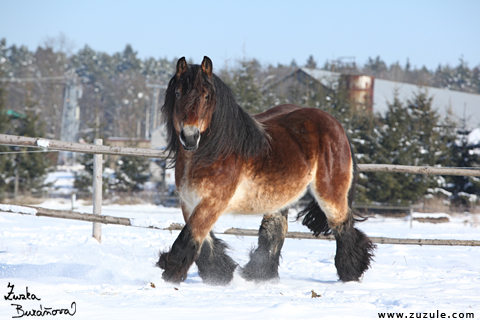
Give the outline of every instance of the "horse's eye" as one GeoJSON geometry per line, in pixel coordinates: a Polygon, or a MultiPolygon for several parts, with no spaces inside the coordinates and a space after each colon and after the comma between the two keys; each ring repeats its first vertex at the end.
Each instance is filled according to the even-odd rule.
{"type": "Polygon", "coordinates": [[[176,91],[176,97],[179,98],[180,96],[180,91],[176,91]]]}
{"type": "Polygon", "coordinates": [[[208,100],[209,99],[209,95],[207,93],[205,96],[205,100],[208,100]]]}

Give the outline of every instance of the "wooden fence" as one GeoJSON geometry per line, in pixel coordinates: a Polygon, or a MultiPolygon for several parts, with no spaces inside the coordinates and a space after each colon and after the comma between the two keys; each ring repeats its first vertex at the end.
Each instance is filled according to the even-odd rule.
{"type": "MultiPolygon", "coordinates": [[[[164,151],[151,149],[110,146],[103,146],[88,144],[66,142],[41,138],[22,137],[10,135],[0,134],[0,144],[18,146],[42,148],[52,150],[76,152],[94,154],[102,154],[132,156],[140,156],[144,157],[165,159],[167,155],[164,151]]],[[[408,166],[398,165],[376,164],[358,164],[359,172],[390,172],[435,175],[480,176],[480,168],[447,168],[423,166],[408,166]]]]}
{"type": "MultiPolygon", "coordinates": [[[[160,227],[149,219],[148,223],[141,219],[118,217],[102,215],[82,213],[66,210],[55,210],[36,207],[8,205],[0,205],[0,212],[6,212],[27,215],[33,215],[41,217],[49,217],[85,221],[97,223],[108,224],[165,230],[173,231],[182,229],[184,225],[177,223],[172,224],[168,227],[164,228],[160,227]]],[[[463,246],[480,246],[480,240],[464,240],[442,239],[407,239],[383,237],[370,237],[372,242],[382,244],[426,245],[463,246]]],[[[286,237],[296,239],[325,240],[335,240],[333,235],[324,236],[324,235],[315,236],[311,233],[299,232],[287,232],[286,237]]],[[[258,236],[258,230],[231,228],[219,234],[242,236],[258,236]]]]}
{"type": "MultiPolygon", "coordinates": [[[[137,156],[166,159],[165,152],[153,149],[135,148],[76,143],[40,138],[23,137],[10,135],[0,134],[0,144],[9,145],[40,148],[52,150],[86,153],[99,155],[104,154],[131,156],[137,156]]],[[[100,241],[101,235],[98,227],[98,223],[123,225],[128,226],[140,226],[132,223],[132,219],[100,215],[101,201],[101,192],[94,201],[94,214],[83,214],[72,211],[52,210],[22,206],[12,206],[0,204],[0,211],[51,217],[80,220],[94,222],[94,237],[100,241]]],[[[444,168],[421,166],[408,166],[377,164],[359,164],[359,172],[393,172],[419,174],[471,176],[480,176],[480,168],[444,168]]],[[[449,245],[480,246],[480,241],[470,240],[466,241],[458,240],[416,239],[400,239],[381,237],[372,237],[372,241],[379,243],[429,245],[449,245]]],[[[333,240],[332,236],[323,236],[315,237],[311,234],[296,232],[288,232],[287,237],[292,238],[333,240]]],[[[231,228],[224,233],[242,236],[249,235],[257,235],[259,231],[231,228]]],[[[97,158],[93,164],[97,163],[94,169],[95,172],[101,164],[101,158],[97,158]]],[[[176,225],[165,229],[170,230],[180,230],[182,225],[176,225]]],[[[100,179],[101,186],[101,174],[96,176],[94,184],[100,179]]],[[[146,226],[152,228],[155,226],[146,226]]]]}

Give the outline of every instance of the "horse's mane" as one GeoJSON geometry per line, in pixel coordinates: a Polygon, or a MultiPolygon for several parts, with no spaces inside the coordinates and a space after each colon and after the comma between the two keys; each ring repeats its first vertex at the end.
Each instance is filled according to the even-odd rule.
{"type": "Polygon", "coordinates": [[[169,154],[171,167],[175,166],[180,144],[173,122],[175,99],[175,89],[178,83],[182,82],[182,87],[191,90],[193,85],[198,84],[195,77],[202,77],[200,82],[212,89],[212,99],[215,105],[209,128],[201,136],[199,148],[193,154],[193,166],[208,166],[216,161],[224,159],[232,155],[246,159],[258,156],[267,155],[270,149],[270,138],[261,124],[257,121],[238,104],[232,91],[223,81],[214,74],[210,78],[203,73],[199,65],[189,65],[187,70],[178,80],[176,75],[170,81],[166,93],[165,102],[161,109],[167,132],[167,145],[166,150],[169,154]]]}

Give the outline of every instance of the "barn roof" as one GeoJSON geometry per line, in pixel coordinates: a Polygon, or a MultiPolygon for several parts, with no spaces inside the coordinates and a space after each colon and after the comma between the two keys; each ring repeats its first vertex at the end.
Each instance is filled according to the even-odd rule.
{"type": "MultiPolygon", "coordinates": [[[[466,118],[466,124],[468,128],[476,128],[480,127],[480,94],[475,94],[445,89],[415,85],[411,84],[375,78],[374,82],[373,111],[383,114],[388,110],[388,103],[393,102],[395,92],[397,91],[400,101],[405,102],[412,99],[421,90],[426,90],[428,96],[432,98],[432,107],[442,115],[446,115],[450,107],[457,120],[466,118]]],[[[300,68],[301,72],[302,71],[325,86],[330,86],[335,83],[340,79],[341,73],[327,71],[318,69],[300,68]]]]}

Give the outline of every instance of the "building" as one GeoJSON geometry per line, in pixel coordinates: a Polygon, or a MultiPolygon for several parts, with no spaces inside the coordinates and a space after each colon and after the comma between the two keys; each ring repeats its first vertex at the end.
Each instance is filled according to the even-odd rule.
{"type": "Polygon", "coordinates": [[[480,127],[480,94],[474,94],[450,90],[431,87],[421,87],[416,85],[380,79],[375,78],[371,76],[354,74],[344,74],[317,69],[303,68],[299,68],[281,80],[269,86],[267,90],[272,90],[278,94],[286,95],[293,90],[303,92],[307,97],[310,90],[318,90],[318,86],[322,86],[326,90],[335,90],[340,87],[345,88],[351,101],[352,101],[362,108],[375,113],[385,114],[388,109],[388,104],[393,102],[395,92],[402,103],[412,99],[419,90],[426,90],[428,96],[432,98],[432,107],[439,112],[440,115],[445,116],[450,109],[455,117],[459,120],[465,119],[467,128],[476,128],[480,127]]]}

